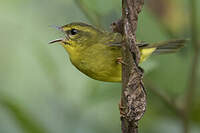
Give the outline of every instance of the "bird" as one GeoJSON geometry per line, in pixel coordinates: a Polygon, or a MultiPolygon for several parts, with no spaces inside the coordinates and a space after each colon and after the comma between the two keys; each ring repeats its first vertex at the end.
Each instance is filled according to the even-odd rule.
{"type": "MultiPolygon", "coordinates": [[[[71,63],[80,71],[91,78],[96,80],[108,82],[121,82],[122,78],[122,68],[123,62],[121,50],[121,45],[124,41],[123,36],[119,33],[105,31],[88,24],[80,22],[74,22],[56,28],[65,34],[63,38],[53,40],[48,43],[52,44],[57,42],[62,45],[67,52],[69,56],[71,63]]],[[[135,44],[139,47],[141,57],[139,62],[140,64],[153,54],[175,53],[185,45],[186,39],[175,39],[177,40],[172,40],[155,43],[147,43],[139,41],[135,44]]]]}

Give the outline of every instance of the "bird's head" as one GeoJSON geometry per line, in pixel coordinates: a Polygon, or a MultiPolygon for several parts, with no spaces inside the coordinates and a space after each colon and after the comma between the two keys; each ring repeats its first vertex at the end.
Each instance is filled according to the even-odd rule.
{"type": "Polygon", "coordinates": [[[56,42],[60,42],[64,48],[69,49],[74,49],[86,47],[90,47],[88,46],[95,43],[100,39],[98,39],[101,35],[102,37],[102,31],[101,31],[94,27],[90,25],[83,23],[72,23],[56,28],[58,29],[64,33],[64,38],[54,40],[49,42],[51,44],[56,42]]]}

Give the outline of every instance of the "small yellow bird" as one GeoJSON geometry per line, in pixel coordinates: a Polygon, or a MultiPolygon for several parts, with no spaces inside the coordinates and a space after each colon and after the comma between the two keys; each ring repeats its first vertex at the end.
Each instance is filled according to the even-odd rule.
{"type": "MultiPolygon", "coordinates": [[[[83,23],[71,23],[57,28],[63,32],[64,32],[65,36],[64,38],[54,40],[48,43],[52,44],[59,41],[68,53],[71,61],[74,66],[79,70],[88,76],[94,79],[102,81],[113,82],[121,82],[121,63],[118,62],[121,56],[121,49],[120,45],[123,41],[123,37],[118,33],[109,32],[100,30],[90,25],[83,23]]],[[[169,41],[158,43],[149,44],[145,43],[138,43],[139,48],[141,53],[140,63],[146,60],[151,54],[156,53],[160,54],[161,53],[171,53],[175,52],[184,46],[185,40],[172,40],[169,41]]]]}

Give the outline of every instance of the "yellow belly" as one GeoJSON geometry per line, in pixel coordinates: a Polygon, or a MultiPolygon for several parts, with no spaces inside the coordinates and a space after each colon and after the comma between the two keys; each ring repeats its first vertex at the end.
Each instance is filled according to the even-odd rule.
{"type": "MultiPolygon", "coordinates": [[[[109,46],[104,45],[100,47],[97,45],[93,45],[92,48],[85,49],[83,53],[83,51],[70,51],[68,48],[67,50],[70,56],[70,59],[73,65],[82,72],[88,76],[94,79],[102,81],[113,82],[121,82],[121,64],[117,63],[117,58],[121,57],[121,49],[119,48],[108,48],[109,46]],[[94,50],[95,48],[95,52],[94,50]]],[[[143,62],[155,49],[156,48],[150,48],[152,49],[144,50],[146,49],[141,50],[141,61],[139,62],[143,62]]]]}
{"type": "Polygon", "coordinates": [[[117,48],[109,49],[109,46],[104,45],[102,46],[94,45],[87,49],[84,49],[84,53],[83,51],[70,52],[69,49],[67,49],[68,53],[69,53],[72,64],[78,69],[85,74],[90,77],[97,80],[111,82],[120,82],[121,80],[121,64],[117,63],[117,58],[121,57],[121,52],[119,48],[117,48]],[[94,50],[95,48],[95,52],[94,50]]]}

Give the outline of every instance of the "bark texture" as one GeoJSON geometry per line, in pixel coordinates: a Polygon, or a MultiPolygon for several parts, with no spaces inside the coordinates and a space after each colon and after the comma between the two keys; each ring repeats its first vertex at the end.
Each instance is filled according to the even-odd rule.
{"type": "Polygon", "coordinates": [[[143,77],[143,70],[138,66],[140,58],[140,54],[139,49],[136,45],[136,32],[138,20],[138,15],[140,12],[142,8],[144,1],[142,0],[122,0],[122,17],[120,20],[113,23],[112,26],[114,32],[120,32],[124,37],[124,42],[122,45],[122,54],[123,62],[124,62],[122,66],[122,78],[123,82],[122,85],[121,102],[120,107],[121,119],[121,123],[122,133],[137,133],[138,131],[138,122],[142,117],[146,109],[146,95],[142,79],[143,77]]]}

